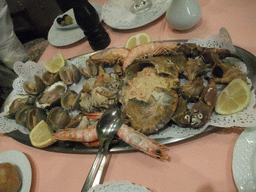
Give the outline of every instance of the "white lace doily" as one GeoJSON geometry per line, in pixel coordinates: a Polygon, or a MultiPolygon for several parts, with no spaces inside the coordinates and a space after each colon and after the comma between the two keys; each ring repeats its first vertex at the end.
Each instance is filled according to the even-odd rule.
{"type": "Polygon", "coordinates": [[[172,0],[153,0],[152,3],[152,7],[149,9],[141,13],[137,14],[133,14],[130,10],[130,9],[135,2],[134,0],[125,0],[127,1],[119,0],[110,0],[103,5],[102,10],[102,18],[106,24],[114,28],[119,29],[130,29],[139,27],[147,24],[153,21],[161,16],[161,15],[165,13],[170,4],[172,0]]]}
{"type": "Polygon", "coordinates": [[[217,48],[226,49],[232,52],[232,53],[236,53],[235,48],[233,45],[232,40],[228,32],[225,28],[221,28],[218,35],[216,34],[212,34],[208,36],[202,40],[203,39],[194,38],[187,41],[187,43],[197,43],[195,44],[202,46],[200,47],[217,48]]]}
{"type": "MultiPolygon", "coordinates": [[[[256,112],[254,107],[256,100],[254,91],[252,91],[252,97],[251,101],[249,105],[245,110],[239,113],[229,116],[225,116],[219,115],[213,112],[209,121],[205,126],[199,129],[186,128],[182,128],[175,125],[174,124],[162,130],[157,133],[150,136],[151,138],[185,137],[185,136],[197,134],[204,131],[210,125],[218,127],[231,127],[235,126],[240,127],[251,127],[255,126],[256,120],[256,112]]],[[[14,71],[20,76],[14,81],[13,86],[14,90],[8,98],[6,102],[8,102],[14,95],[19,94],[26,94],[22,86],[25,80],[33,81],[33,75],[36,74],[40,77],[45,70],[42,63],[37,64],[30,61],[25,64],[21,62],[16,62],[14,66],[14,71]]],[[[207,36],[204,40],[199,40],[198,44],[202,45],[202,44],[208,47],[228,48],[230,50],[234,50],[232,43],[227,31],[223,27],[220,31],[220,35],[211,35],[207,36]]],[[[0,114],[0,133],[5,133],[10,132],[16,130],[20,130],[23,134],[28,134],[29,132],[26,128],[15,123],[15,121],[7,118],[4,115],[6,111],[1,113],[0,114]]],[[[70,66],[71,63],[79,67],[84,65],[85,61],[89,56],[91,54],[87,54],[76,58],[72,60],[67,60],[65,65],[70,66]]],[[[243,72],[247,71],[246,65],[238,59],[234,58],[226,58],[226,62],[230,62],[235,63],[236,66],[241,66],[243,72]]],[[[85,80],[84,79],[78,83],[80,84],[75,84],[70,87],[70,89],[77,91],[82,89],[82,86],[85,80]]],[[[252,84],[249,78],[248,82],[252,84]]],[[[198,43],[194,40],[193,38],[193,42],[198,43]]],[[[70,115],[72,116],[76,114],[75,113],[70,115]]]]}
{"type": "Polygon", "coordinates": [[[120,182],[113,181],[109,181],[102,184],[100,184],[94,187],[90,188],[88,192],[152,192],[149,190],[145,187],[134,184],[128,181],[118,181],[120,182]]]}

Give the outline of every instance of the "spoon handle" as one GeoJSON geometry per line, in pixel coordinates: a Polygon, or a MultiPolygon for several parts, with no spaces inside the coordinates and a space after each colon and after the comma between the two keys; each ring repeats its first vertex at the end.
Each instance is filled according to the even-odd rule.
{"type": "Polygon", "coordinates": [[[109,153],[109,147],[111,140],[112,142],[113,137],[109,139],[105,142],[105,146],[103,150],[103,156],[101,162],[97,171],[97,173],[94,180],[92,184],[92,188],[93,187],[97,185],[101,182],[102,174],[103,174],[106,162],[108,153],[109,153]]]}
{"type": "Polygon", "coordinates": [[[97,185],[101,182],[102,174],[103,174],[106,162],[108,153],[108,150],[104,150],[102,160],[100,166],[99,164],[99,168],[96,175],[94,180],[92,184],[92,188],[93,187],[97,185]]]}
{"type": "Polygon", "coordinates": [[[90,188],[97,172],[97,169],[100,162],[103,149],[104,148],[100,147],[97,154],[93,164],[88,175],[83,187],[81,192],[87,192],[90,188]]]}

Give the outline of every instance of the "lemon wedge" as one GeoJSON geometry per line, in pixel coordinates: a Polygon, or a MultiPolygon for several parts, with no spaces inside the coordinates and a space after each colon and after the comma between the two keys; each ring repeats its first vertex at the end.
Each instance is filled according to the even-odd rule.
{"type": "Polygon", "coordinates": [[[49,146],[56,142],[56,140],[52,138],[53,131],[51,129],[47,123],[43,120],[41,120],[31,131],[29,135],[30,140],[32,145],[38,148],[44,148],[49,146]]]}
{"type": "Polygon", "coordinates": [[[244,80],[240,79],[233,79],[227,86],[220,94],[217,99],[215,107],[215,111],[219,114],[224,115],[229,115],[237,113],[241,111],[246,108],[249,104],[251,99],[251,92],[250,88],[246,82],[244,80]]]}
{"type": "Polygon", "coordinates": [[[140,33],[136,35],[134,35],[130,37],[129,38],[126,42],[125,48],[130,50],[139,45],[143,45],[149,43],[153,42],[152,41],[150,37],[147,33],[143,32],[141,33],[140,33]]]}
{"type": "Polygon", "coordinates": [[[63,53],[58,53],[57,55],[53,56],[50,60],[43,64],[43,65],[47,71],[49,71],[51,73],[55,73],[59,72],[60,68],[64,66],[65,64],[65,60],[63,55],[61,54],[63,53]]]}

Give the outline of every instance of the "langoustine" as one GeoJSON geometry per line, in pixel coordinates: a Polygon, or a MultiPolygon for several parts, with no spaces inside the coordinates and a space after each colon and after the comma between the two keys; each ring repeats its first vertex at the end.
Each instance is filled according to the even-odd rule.
{"type": "MultiPolygon", "coordinates": [[[[164,161],[170,161],[170,157],[166,153],[167,148],[163,145],[152,139],[147,137],[141,133],[140,133],[132,128],[127,126],[128,125],[123,124],[117,133],[117,136],[127,143],[131,146],[157,159],[164,161]]],[[[91,125],[90,126],[81,128],[81,126],[78,127],[80,128],[71,128],[57,131],[57,132],[53,134],[53,138],[57,140],[60,140],[73,141],[86,143],[87,146],[96,144],[97,145],[98,138],[96,129],[96,125],[97,121],[91,125]]]]}

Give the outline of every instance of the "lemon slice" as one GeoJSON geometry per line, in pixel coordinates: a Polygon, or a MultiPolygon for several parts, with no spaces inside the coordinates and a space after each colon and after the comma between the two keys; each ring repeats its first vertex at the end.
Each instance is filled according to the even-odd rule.
{"type": "Polygon", "coordinates": [[[250,88],[247,84],[246,82],[241,79],[234,79],[234,80],[230,82],[227,86],[220,94],[217,99],[215,107],[215,111],[219,114],[224,115],[229,115],[240,112],[241,111],[246,108],[249,104],[251,99],[251,92],[250,88]]]}
{"type": "Polygon", "coordinates": [[[29,135],[30,140],[32,145],[38,148],[44,148],[49,146],[56,142],[56,140],[52,138],[53,131],[51,129],[47,123],[43,120],[41,120],[31,131],[29,135]]]}
{"type": "Polygon", "coordinates": [[[43,64],[43,65],[46,69],[48,71],[51,73],[55,73],[59,72],[60,68],[64,66],[65,64],[65,60],[62,54],[63,53],[58,53],[57,55],[53,56],[50,60],[43,64]]]}
{"type": "Polygon", "coordinates": [[[140,33],[136,35],[131,36],[127,41],[125,47],[125,48],[130,50],[139,45],[142,45],[152,42],[151,38],[150,37],[147,33],[143,32],[144,33],[140,33]]]}

